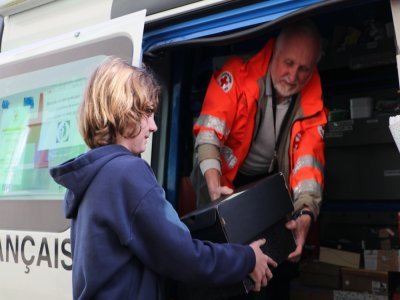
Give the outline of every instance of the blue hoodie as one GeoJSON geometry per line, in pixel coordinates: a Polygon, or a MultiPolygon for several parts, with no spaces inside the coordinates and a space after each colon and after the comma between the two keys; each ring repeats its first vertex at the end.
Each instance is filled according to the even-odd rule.
{"type": "Polygon", "coordinates": [[[255,255],[250,246],[218,244],[192,239],[189,230],[180,220],[175,210],[166,199],[162,187],[158,184],[153,172],[146,162],[119,145],[108,145],[92,150],[49,171],[56,182],[67,188],[64,203],[66,217],[71,219],[71,240],[73,263],[73,299],[125,299],[146,300],[165,299],[163,278],[167,277],[190,284],[215,285],[239,282],[255,268],[255,255]]]}

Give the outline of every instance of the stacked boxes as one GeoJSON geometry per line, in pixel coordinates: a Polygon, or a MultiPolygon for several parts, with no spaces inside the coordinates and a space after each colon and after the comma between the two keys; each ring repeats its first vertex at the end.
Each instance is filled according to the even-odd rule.
{"type": "Polygon", "coordinates": [[[300,268],[300,274],[299,281],[302,285],[302,287],[295,283],[292,290],[292,300],[300,300],[307,299],[305,295],[310,299],[318,299],[318,295],[324,295],[323,300],[377,300],[400,299],[400,276],[399,267],[400,251],[391,249],[385,250],[364,250],[364,254],[363,258],[359,253],[353,253],[336,249],[321,247],[320,260],[303,261],[300,268]]]}

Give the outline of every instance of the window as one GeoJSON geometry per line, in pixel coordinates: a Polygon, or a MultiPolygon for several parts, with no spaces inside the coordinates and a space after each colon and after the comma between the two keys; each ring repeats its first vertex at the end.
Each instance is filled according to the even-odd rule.
{"type": "Polygon", "coordinates": [[[70,48],[64,47],[59,51],[3,65],[0,72],[0,229],[29,230],[59,232],[68,228],[69,222],[63,216],[62,201],[65,189],[54,182],[49,173],[49,169],[86,151],[87,147],[79,133],[77,121],[77,112],[88,78],[97,65],[109,56],[117,56],[132,62],[133,45],[132,40],[125,36],[114,36],[105,40],[70,48]]]}
{"type": "Polygon", "coordinates": [[[49,178],[49,168],[59,164],[84,152],[86,148],[77,128],[76,114],[88,76],[97,64],[104,60],[105,56],[98,56],[14,76],[0,80],[0,88],[3,92],[1,96],[0,135],[1,146],[0,151],[0,200],[31,200],[35,199],[46,200],[62,199],[65,190],[49,178]]]}

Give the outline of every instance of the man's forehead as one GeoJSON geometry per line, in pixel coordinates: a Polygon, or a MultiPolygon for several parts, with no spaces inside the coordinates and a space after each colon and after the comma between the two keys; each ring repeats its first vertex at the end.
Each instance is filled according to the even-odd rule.
{"type": "Polygon", "coordinates": [[[298,37],[291,38],[282,40],[282,42],[279,48],[275,49],[276,52],[274,56],[280,60],[290,60],[295,61],[308,66],[315,64],[317,60],[318,55],[315,42],[310,37],[306,38],[298,37]]]}

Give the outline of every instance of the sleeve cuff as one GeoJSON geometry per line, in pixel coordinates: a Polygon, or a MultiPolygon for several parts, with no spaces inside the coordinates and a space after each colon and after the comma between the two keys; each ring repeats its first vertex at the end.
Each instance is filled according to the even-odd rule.
{"type": "Polygon", "coordinates": [[[201,161],[199,165],[202,173],[204,175],[205,172],[210,169],[217,169],[221,175],[221,166],[219,160],[215,159],[206,159],[202,161],[201,161]]]}

